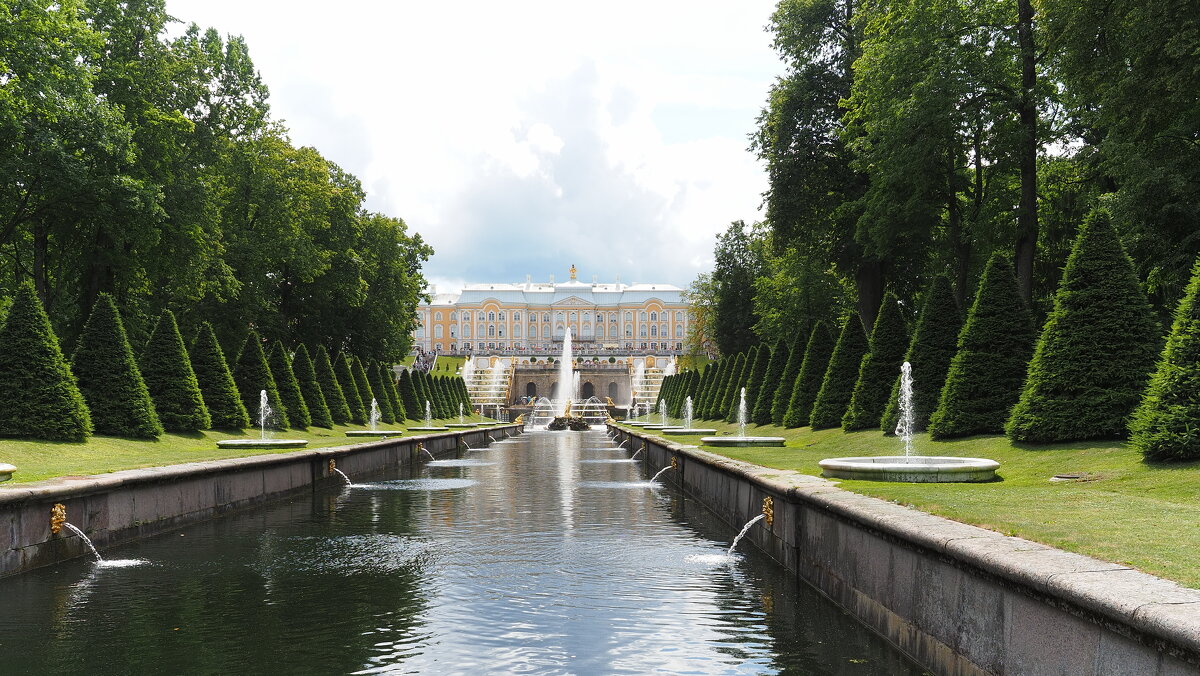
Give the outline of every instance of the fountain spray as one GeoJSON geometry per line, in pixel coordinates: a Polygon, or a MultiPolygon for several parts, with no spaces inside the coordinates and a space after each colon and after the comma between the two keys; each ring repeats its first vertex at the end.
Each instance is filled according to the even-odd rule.
{"type": "Polygon", "coordinates": [[[269,405],[268,393],[265,389],[260,391],[259,423],[261,439],[267,439],[267,427],[272,411],[269,405]]]}
{"type": "Polygon", "coordinates": [[[748,413],[747,411],[746,392],[746,388],[742,387],[740,394],[740,399],[738,413],[739,435],[741,437],[746,437],[746,429],[748,413]]]}
{"type": "Polygon", "coordinates": [[[912,442],[915,424],[915,416],[913,400],[913,389],[912,368],[910,363],[905,361],[901,368],[901,375],[899,397],[899,418],[895,432],[904,442],[905,458],[912,457],[912,442]]]}

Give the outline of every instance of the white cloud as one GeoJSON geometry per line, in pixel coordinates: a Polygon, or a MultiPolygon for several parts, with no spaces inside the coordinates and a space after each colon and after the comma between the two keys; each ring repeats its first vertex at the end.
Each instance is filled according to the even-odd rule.
{"type": "Polygon", "coordinates": [[[580,266],[581,277],[685,283],[710,264],[713,235],[735,219],[755,220],[766,176],[745,147],[756,114],[779,67],[763,29],[774,2],[610,2],[602,5],[556,2],[342,2],[337,9],[306,0],[279,5],[218,0],[168,0],[171,15],[246,37],[252,56],[271,90],[274,115],[287,121],[295,143],[314,146],[363,180],[370,208],[401,217],[436,248],[426,276],[443,280],[504,282],[564,273],[571,262],[580,266]]]}

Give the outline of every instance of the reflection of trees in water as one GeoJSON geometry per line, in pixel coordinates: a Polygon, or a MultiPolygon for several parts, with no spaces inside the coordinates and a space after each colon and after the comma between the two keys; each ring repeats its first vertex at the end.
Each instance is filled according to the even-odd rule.
{"type": "MultiPolygon", "coordinates": [[[[926,672],[903,656],[880,637],[810,586],[797,581],[796,576],[746,541],[738,545],[739,559],[734,565],[712,569],[715,602],[728,614],[723,617],[739,628],[736,634],[739,642],[751,643],[761,630],[771,655],[770,670],[785,674],[820,674],[848,672],[858,674],[922,674],[926,672]]],[[[725,542],[731,539],[741,524],[734,528],[716,516],[699,501],[673,491],[670,499],[659,502],[670,514],[673,521],[704,539],[725,542]]],[[[750,657],[731,641],[727,653],[741,657],[750,657]]]]}

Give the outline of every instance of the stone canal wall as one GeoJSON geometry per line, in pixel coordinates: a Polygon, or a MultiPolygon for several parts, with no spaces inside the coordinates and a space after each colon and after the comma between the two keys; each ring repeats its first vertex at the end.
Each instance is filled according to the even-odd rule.
{"type": "Polygon", "coordinates": [[[55,504],[65,505],[67,521],[84,531],[98,548],[157,534],[233,510],[255,505],[322,482],[342,480],[331,473],[328,461],[333,460],[338,469],[350,476],[416,463],[419,443],[436,456],[454,453],[464,442],[473,448],[489,444],[488,434],[498,439],[520,432],[521,425],[504,426],[401,437],[337,447],[120,471],[101,475],[61,478],[0,487],[0,577],[86,554],[86,543],[64,530],[56,535],[51,533],[50,513],[55,504]]]}
{"type": "Polygon", "coordinates": [[[936,674],[1036,674],[1173,676],[1200,673],[1200,592],[1126,567],[945,519],[879,499],[852,493],[820,478],[740,462],[646,434],[615,428],[634,450],[644,447],[650,473],[675,461],[678,469],[663,476],[712,509],[735,529],[764,511],[764,499],[770,498],[771,526],[759,522],[746,538],[936,674]]]}

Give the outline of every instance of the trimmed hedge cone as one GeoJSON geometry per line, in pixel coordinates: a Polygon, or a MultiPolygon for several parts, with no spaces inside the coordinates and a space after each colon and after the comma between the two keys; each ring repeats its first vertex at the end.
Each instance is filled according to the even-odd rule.
{"type": "Polygon", "coordinates": [[[373,391],[366,374],[363,364],[359,358],[356,356],[351,359],[350,364],[358,392],[362,400],[363,408],[363,420],[361,424],[368,424],[371,412],[371,404],[372,400],[379,401],[379,395],[373,391]]]}
{"type": "MultiPolygon", "coordinates": [[[[938,276],[926,292],[920,315],[904,360],[912,364],[914,423],[914,431],[924,431],[937,404],[951,361],[956,353],[957,339],[962,326],[961,314],[955,302],[951,283],[945,276],[938,276]]],[[[899,398],[900,376],[896,375],[888,404],[883,414],[880,425],[885,434],[894,435],[899,421],[899,398]]]]}
{"type": "Polygon", "coordinates": [[[248,335],[238,356],[233,371],[233,376],[242,397],[243,404],[256,420],[260,414],[260,399],[262,390],[267,392],[268,404],[273,412],[268,426],[274,429],[282,430],[291,426],[286,405],[282,400],[274,378],[262,349],[261,340],[256,331],[251,330],[248,335]]]}
{"type": "Polygon", "coordinates": [[[310,421],[313,426],[329,429],[333,428],[333,421],[313,364],[307,349],[304,345],[299,345],[292,360],[292,369],[294,373],[306,406],[310,415],[310,421]]]}
{"type": "MultiPolygon", "coordinates": [[[[835,346],[835,342],[824,322],[818,321],[814,326],[802,355],[785,410],[782,423],[787,429],[809,425],[813,405],[819,392],[835,346]]],[[[851,321],[857,321],[856,317],[850,316],[841,330],[844,332],[851,321]]]]}
{"type": "Polygon", "coordinates": [[[417,396],[412,376],[411,370],[406,369],[401,372],[397,389],[400,396],[406,412],[406,416],[408,420],[418,421],[423,419],[423,404],[418,403],[417,396]]]}
{"type": "Polygon", "coordinates": [[[876,427],[879,423],[889,394],[888,384],[892,382],[900,370],[909,340],[906,323],[900,311],[898,299],[889,291],[884,296],[869,342],[870,348],[861,360],[858,377],[847,409],[842,419],[842,427],[845,432],[876,427]]]}
{"type": "Polygon", "coordinates": [[[396,422],[391,401],[385,389],[383,380],[380,376],[380,370],[378,365],[374,362],[370,362],[366,365],[367,373],[367,379],[370,386],[377,398],[381,422],[389,424],[393,424],[396,422]]]}
{"type": "Polygon", "coordinates": [[[814,401],[809,421],[810,427],[815,430],[840,426],[851,400],[862,360],[867,351],[867,339],[862,323],[856,314],[851,314],[843,324],[841,333],[832,353],[819,390],[814,401]]]}
{"type": "Polygon", "coordinates": [[[204,321],[200,327],[194,340],[190,353],[191,365],[195,373],[202,397],[209,414],[212,428],[224,430],[242,430],[250,425],[249,415],[221,348],[209,323],[204,321]]]}
{"type": "Polygon", "coordinates": [[[1104,210],[1093,211],[1084,222],[1069,257],[1050,314],[1040,336],[1028,372],[1024,390],[1007,423],[1005,432],[1015,441],[1042,443],[1075,440],[1124,438],[1128,433],[1129,417],[1141,399],[1159,351],[1161,330],[1140,284],[1133,266],[1104,210]]]}
{"type": "Polygon", "coordinates": [[[1196,396],[1200,389],[1200,260],[1193,269],[1193,276],[1175,312],[1174,321],[1160,360],[1141,403],[1133,416],[1130,427],[1132,443],[1147,459],[1177,461],[1200,459],[1200,396],[1196,396]]]}
{"type": "Polygon", "coordinates": [[[168,310],[164,310],[152,332],[143,352],[140,363],[141,373],[155,407],[158,416],[165,430],[176,432],[192,432],[207,429],[212,425],[212,420],[205,404],[197,378],[185,348],[174,314],[168,310]]]}
{"type": "Polygon", "coordinates": [[[340,353],[334,360],[334,374],[344,396],[349,412],[349,422],[360,425],[366,423],[366,415],[360,392],[353,375],[352,363],[349,357],[340,353]]]}
{"type": "Polygon", "coordinates": [[[959,337],[957,351],[953,359],[936,409],[930,419],[928,429],[932,438],[939,439],[979,434],[1000,434],[1011,410],[1020,395],[1028,361],[1033,349],[1034,329],[1030,314],[1021,297],[1011,265],[1004,255],[994,253],[985,268],[975,299],[959,337]]]}
{"type": "Polygon", "coordinates": [[[84,441],[92,431],[91,416],[73,373],[65,360],[48,318],[31,284],[27,282],[19,286],[6,318],[0,326],[0,380],[4,385],[0,390],[0,436],[76,442],[84,441]]]}
{"type": "Polygon", "coordinates": [[[755,406],[752,413],[752,422],[758,425],[765,425],[770,424],[775,395],[780,385],[783,371],[790,356],[790,352],[787,345],[782,342],[778,342],[773,350],[765,372],[758,386],[755,406]]]}
{"type": "Polygon", "coordinates": [[[388,367],[380,365],[381,376],[383,384],[393,410],[394,423],[402,423],[407,417],[407,412],[404,404],[399,395],[394,377],[394,371],[388,367]]]}
{"type": "Polygon", "coordinates": [[[336,424],[346,424],[350,421],[351,415],[349,406],[336,375],[327,350],[323,345],[319,345],[316,350],[316,360],[314,365],[316,370],[317,380],[329,411],[331,420],[336,424]]]}
{"type": "MultiPolygon", "coordinates": [[[[773,354],[768,346],[764,344],[755,348],[755,359],[743,383],[746,389],[747,417],[747,422],[750,422],[758,401],[760,388],[762,382],[773,354]]],[[[739,403],[736,398],[731,407],[732,418],[731,422],[737,422],[739,403]]]]}
{"type": "Polygon", "coordinates": [[[298,429],[305,429],[312,424],[310,413],[293,370],[289,356],[281,341],[277,340],[272,346],[268,358],[268,364],[285,408],[288,413],[289,426],[298,429]]]}
{"type": "Polygon", "coordinates": [[[155,439],[163,433],[163,428],[157,416],[146,385],[142,378],[117,309],[110,295],[101,293],[80,337],[79,344],[72,358],[72,367],[79,384],[79,389],[88,405],[96,433],[129,438],[155,439]]]}
{"type": "MultiPolygon", "coordinates": [[[[780,381],[773,398],[770,415],[770,422],[777,426],[784,426],[784,420],[791,402],[793,389],[797,376],[804,361],[807,346],[812,334],[808,338],[802,339],[798,337],[790,347],[787,361],[781,375],[780,381]]],[[[823,323],[818,321],[818,325],[827,333],[823,323]]]]}

